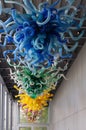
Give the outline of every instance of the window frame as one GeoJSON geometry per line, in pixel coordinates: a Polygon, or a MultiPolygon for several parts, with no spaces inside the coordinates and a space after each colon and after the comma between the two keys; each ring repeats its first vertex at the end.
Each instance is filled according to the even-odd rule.
{"type": "Polygon", "coordinates": [[[11,120],[10,130],[12,130],[12,102],[13,102],[12,97],[8,91],[8,89],[7,89],[5,84],[0,74],[0,126],[1,130],[9,130],[8,126],[8,122],[11,120]],[[11,109],[10,107],[11,110],[9,110],[9,100],[11,100],[11,109]],[[9,116],[9,112],[11,116],[10,118],[9,116]]]}

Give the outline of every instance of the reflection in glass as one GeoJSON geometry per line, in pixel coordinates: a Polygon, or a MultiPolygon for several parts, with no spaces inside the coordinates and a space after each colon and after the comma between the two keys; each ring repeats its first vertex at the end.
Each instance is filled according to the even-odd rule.
{"type": "MultiPolygon", "coordinates": [[[[28,123],[27,117],[26,116],[24,112],[20,106],[19,108],[20,110],[19,111],[20,115],[19,113],[20,117],[18,118],[20,119],[20,123],[28,123]]],[[[20,130],[22,130],[21,128],[20,130]]]]}
{"type": "Polygon", "coordinates": [[[47,130],[47,127],[35,127],[34,130],[47,130]]]}
{"type": "MultiPolygon", "coordinates": [[[[48,107],[45,107],[41,114],[40,118],[35,122],[37,123],[46,123],[44,124],[48,123],[48,107]]],[[[19,114],[20,112],[19,116],[20,114],[19,120],[20,118],[20,123],[32,123],[30,122],[29,122],[27,117],[21,107],[19,107],[19,114]]]]}

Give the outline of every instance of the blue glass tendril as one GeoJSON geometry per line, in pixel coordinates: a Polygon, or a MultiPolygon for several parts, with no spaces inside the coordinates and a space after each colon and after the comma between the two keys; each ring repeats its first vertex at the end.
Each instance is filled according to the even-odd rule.
{"type": "MultiPolygon", "coordinates": [[[[84,30],[77,36],[73,36],[72,30],[78,30],[82,27],[83,23],[86,19],[86,14],[85,12],[81,18],[76,18],[76,16],[78,12],[78,8],[73,6],[72,3],[73,5],[74,0],[68,0],[68,1],[67,5],[58,9],[55,6],[61,2],[61,0],[57,0],[57,1],[50,5],[48,2],[40,3],[37,9],[31,0],[23,0],[23,4],[20,3],[16,1],[10,1],[6,0],[5,2],[8,3],[12,3],[17,4],[25,9],[25,13],[21,13],[19,12],[15,9],[14,8],[10,9],[5,9],[1,8],[0,12],[1,13],[2,12],[9,13],[10,17],[4,22],[0,19],[0,32],[1,34],[5,34],[4,43],[0,44],[0,46],[5,46],[12,43],[17,47],[13,50],[6,50],[4,53],[5,58],[9,54],[7,53],[12,53],[14,56],[14,61],[18,61],[17,60],[21,61],[21,63],[26,64],[29,68],[31,70],[34,68],[38,68],[41,66],[48,68],[50,65],[51,67],[54,62],[54,60],[57,55],[59,55],[59,58],[70,58],[72,57],[72,53],[76,48],[78,45],[78,40],[83,36],[84,32],[84,30]],[[75,45],[71,48],[68,48],[68,45],[69,41],[65,34],[68,34],[73,41],[75,41],[75,45]],[[71,8],[72,10],[70,15],[70,12],[71,8]]],[[[0,6],[1,7],[1,3],[0,6]]]]}

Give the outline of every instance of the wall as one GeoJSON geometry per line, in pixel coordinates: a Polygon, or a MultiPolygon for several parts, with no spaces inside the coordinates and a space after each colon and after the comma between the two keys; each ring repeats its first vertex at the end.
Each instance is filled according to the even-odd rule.
{"type": "Polygon", "coordinates": [[[11,96],[8,91],[4,82],[1,76],[0,77],[0,130],[12,130],[12,122],[13,124],[12,120],[13,112],[12,113],[13,108],[12,110],[12,105],[13,101],[11,96]]]}
{"type": "Polygon", "coordinates": [[[85,45],[80,52],[77,58],[66,76],[68,79],[67,81],[63,81],[54,98],[52,102],[51,103],[51,122],[50,129],[48,130],[86,130],[86,45],[85,45]]]}

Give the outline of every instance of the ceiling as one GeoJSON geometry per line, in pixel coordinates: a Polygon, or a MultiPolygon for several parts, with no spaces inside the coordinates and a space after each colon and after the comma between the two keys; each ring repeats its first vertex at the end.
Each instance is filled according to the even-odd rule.
{"type": "MultiPolygon", "coordinates": [[[[18,92],[13,88],[14,82],[15,81],[11,80],[9,71],[10,67],[7,63],[4,57],[3,56],[3,51],[7,49],[11,49],[15,47],[12,43],[11,45],[7,45],[6,47],[2,48],[0,46],[0,73],[3,78],[4,81],[9,91],[13,97],[13,99],[18,92]]],[[[57,65],[62,67],[63,66],[68,62],[68,69],[64,72],[65,76],[66,74],[76,58],[79,52],[83,46],[86,40],[86,32],[81,39],[80,38],[79,43],[77,48],[73,53],[73,57],[70,59],[66,58],[65,60],[58,64],[60,65],[57,65]]],[[[10,4],[8,4],[4,3],[4,0],[1,0],[3,7],[6,7],[4,8],[11,6],[9,7],[13,7],[17,9],[21,12],[23,12],[23,9],[20,7],[16,5],[10,4]]],[[[4,21],[6,20],[8,16],[5,14],[1,15],[0,14],[0,19],[4,21]]],[[[86,0],[75,0],[75,4],[76,6],[79,1],[83,4],[86,5],[86,0]]],[[[70,43],[69,45],[68,43],[68,47],[70,47],[74,45],[74,43],[68,35],[67,36],[71,42],[70,43]]],[[[86,31],[86,21],[85,21],[82,28],[78,31],[81,32],[82,29],[85,29],[86,31]]],[[[60,85],[63,79],[62,77],[61,80],[60,79],[57,85],[57,90],[60,85]]],[[[39,0],[33,0],[33,1],[35,4],[37,6],[39,2],[39,0]]],[[[64,1],[66,0],[62,0],[62,1],[58,6],[58,7],[64,5],[64,1]]],[[[56,0],[49,0],[50,3],[54,3],[52,2],[56,0]]],[[[73,32],[73,34],[77,35],[76,32],[73,32]]],[[[42,2],[45,0],[40,0],[40,2],[42,2]]],[[[20,2],[23,0],[17,0],[20,2]]],[[[52,93],[55,93],[55,91],[52,91],[52,93]]],[[[2,40],[4,38],[3,36],[2,40]]]]}

